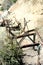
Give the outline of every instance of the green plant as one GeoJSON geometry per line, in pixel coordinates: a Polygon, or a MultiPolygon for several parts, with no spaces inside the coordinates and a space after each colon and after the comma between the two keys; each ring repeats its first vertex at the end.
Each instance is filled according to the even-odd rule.
{"type": "Polygon", "coordinates": [[[17,0],[10,0],[15,3],[17,0]]]}
{"type": "Polygon", "coordinates": [[[3,11],[4,10],[2,6],[0,9],[0,11],[3,11]]]}
{"type": "MultiPolygon", "coordinates": [[[[18,44],[12,42],[14,41],[10,39],[8,44],[4,45],[2,50],[0,51],[0,55],[2,59],[2,63],[5,63],[4,64],[5,65],[22,65],[22,54],[23,54],[21,49],[19,48],[18,44]]],[[[2,64],[2,65],[3,65],[3,64],[2,64]]]]}

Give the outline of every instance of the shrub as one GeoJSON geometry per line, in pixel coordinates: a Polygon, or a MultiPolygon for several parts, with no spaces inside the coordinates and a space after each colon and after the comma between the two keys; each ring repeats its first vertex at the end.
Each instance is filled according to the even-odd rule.
{"type": "Polygon", "coordinates": [[[21,49],[19,48],[18,44],[14,43],[13,44],[13,40],[10,40],[8,44],[4,45],[2,50],[0,52],[0,56],[2,59],[2,65],[4,64],[5,65],[22,65],[22,54],[23,54],[21,49]]]}
{"type": "Polygon", "coordinates": [[[17,0],[10,0],[15,3],[17,0]]]}
{"type": "Polygon", "coordinates": [[[0,11],[3,11],[4,10],[2,6],[0,9],[0,11]]]}

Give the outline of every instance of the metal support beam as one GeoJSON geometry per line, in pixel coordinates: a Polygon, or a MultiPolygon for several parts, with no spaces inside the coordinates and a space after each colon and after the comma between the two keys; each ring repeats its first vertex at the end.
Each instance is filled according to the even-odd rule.
{"type": "Polygon", "coordinates": [[[37,44],[32,44],[21,46],[21,48],[33,47],[34,46],[39,46],[39,43],[35,43],[37,44]]]}
{"type": "Polygon", "coordinates": [[[25,34],[15,37],[17,38],[20,38],[30,36],[34,35],[34,33],[29,34],[29,33],[25,34]]]}

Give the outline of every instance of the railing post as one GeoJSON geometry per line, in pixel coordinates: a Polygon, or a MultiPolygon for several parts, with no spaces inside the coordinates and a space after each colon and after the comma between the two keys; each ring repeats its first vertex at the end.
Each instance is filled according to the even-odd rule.
{"type": "Polygon", "coordinates": [[[36,65],[41,65],[40,62],[40,48],[41,46],[39,44],[38,48],[38,52],[37,50],[38,54],[38,64],[36,65]]]}
{"type": "MultiPolygon", "coordinates": [[[[33,36],[34,43],[35,43],[36,35],[35,33],[33,36]]],[[[33,46],[34,51],[35,49],[35,47],[33,46]]]]}

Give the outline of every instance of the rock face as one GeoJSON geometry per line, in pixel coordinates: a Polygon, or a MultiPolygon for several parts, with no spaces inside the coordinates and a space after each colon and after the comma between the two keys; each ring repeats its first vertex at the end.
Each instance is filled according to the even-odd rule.
{"type": "Polygon", "coordinates": [[[27,21],[30,21],[28,20],[33,21],[32,24],[35,20],[35,24],[36,22],[41,25],[40,23],[42,23],[43,24],[42,20],[43,16],[43,4],[40,3],[43,1],[35,0],[36,1],[32,0],[22,0],[24,1],[20,0],[20,3],[19,0],[15,3],[17,4],[13,4],[9,9],[10,13],[11,12],[13,13],[9,16],[13,16],[10,18],[14,17],[12,18],[16,17],[16,19],[20,21],[20,19],[26,18],[27,21]],[[41,17],[42,17],[42,18],[41,19],[41,17]]]}
{"type": "Polygon", "coordinates": [[[25,21],[23,20],[25,17],[26,21],[28,21],[28,29],[39,28],[39,31],[41,29],[41,31],[39,33],[41,33],[43,35],[43,33],[41,31],[43,31],[43,28],[42,27],[43,27],[43,0],[40,0],[40,1],[39,0],[19,0],[14,4],[9,9],[10,12],[13,12],[8,16],[8,18],[12,19],[13,22],[15,17],[16,18],[18,22],[19,21],[20,22],[23,28],[23,25],[24,25],[23,21],[25,21]],[[42,29],[41,28],[42,28],[42,29]]]}

